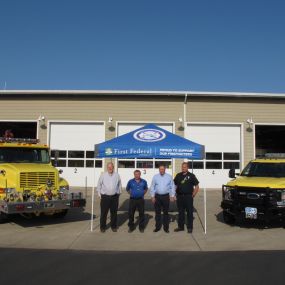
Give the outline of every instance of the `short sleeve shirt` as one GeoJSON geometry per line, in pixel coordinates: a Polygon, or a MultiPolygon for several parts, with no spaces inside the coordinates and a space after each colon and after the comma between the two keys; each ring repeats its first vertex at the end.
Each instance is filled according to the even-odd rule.
{"type": "Polygon", "coordinates": [[[142,198],[144,197],[144,193],[148,188],[147,181],[143,179],[140,179],[140,181],[136,181],[135,179],[130,179],[126,187],[126,190],[129,191],[130,191],[130,197],[133,198],[142,198]]]}
{"type": "Polygon", "coordinates": [[[195,175],[189,172],[188,171],[185,175],[183,172],[179,172],[174,179],[174,182],[177,188],[176,189],[176,193],[179,194],[192,194],[193,192],[194,187],[199,184],[199,182],[195,175]]]}

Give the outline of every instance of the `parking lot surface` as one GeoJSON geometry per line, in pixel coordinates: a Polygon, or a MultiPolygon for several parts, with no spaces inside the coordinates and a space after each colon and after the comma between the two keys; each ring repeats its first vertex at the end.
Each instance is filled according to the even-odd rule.
{"type": "Polygon", "coordinates": [[[0,263],[2,272],[0,279],[1,284],[45,285],[52,284],[70,285],[85,284],[116,284],[120,285],[133,284],[203,284],[223,284],[240,285],[265,284],[284,285],[283,265],[285,260],[285,251],[258,251],[224,252],[114,252],[59,250],[21,249],[1,249],[1,258],[0,263]]]}
{"type": "Polygon", "coordinates": [[[0,225],[0,247],[5,248],[56,249],[115,251],[217,251],[262,250],[285,250],[284,240],[285,236],[285,230],[278,224],[274,224],[270,227],[265,229],[262,224],[248,223],[238,226],[229,226],[223,222],[220,206],[221,194],[220,190],[207,190],[207,234],[204,233],[204,215],[203,190],[195,197],[194,229],[193,234],[189,234],[185,231],[177,233],[173,232],[177,225],[177,213],[175,204],[171,205],[170,233],[168,234],[163,231],[154,234],[154,211],[148,196],[146,200],[146,228],[144,233],[139,233],[138,227],[133,233],[128,233],[128,197],[126,193],[121,194],[118,216],[119,231],[115,234],[109,229],[104,233],[99,232],[99,216],[100,210],[98,197],[95,201],[94,231],[90,232],[91,204],[91,189],[88,190],[86,211],[71,210],[64,219],[55,219],[51,217],[39,217],[31,219],[26,219],[20,216],[13,217],[9,223],[0,225]]]}

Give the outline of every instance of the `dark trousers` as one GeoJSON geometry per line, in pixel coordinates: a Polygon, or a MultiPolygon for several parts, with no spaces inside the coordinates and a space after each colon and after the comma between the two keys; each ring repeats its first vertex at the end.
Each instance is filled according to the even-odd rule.
{"type": "Polygon", "coordinates": [[[177,195],[177,199],[178,217],[178,227],[182,229],[184,228],[185,220],[185,210],[187,214],[187,228],[189,229],[193,229],[193,198],[191,194],[189,195],[177,195]]]}
{"type": "Polygon", "coordinates": [[[169,213],[168,215],[169,207],[169,195],[160,195],[156,194],[155,197],[155,202],[154,206],[155,210],[155,216],[156,226],[155,224],[156,229],[160,229],[162,224],[161,217],[161,210],[163,213],[163,226],[164,230],[168,230],[169,228],[169,213]]]}
{"type": "Polygon", "coordinates": [[[129,213],[129,222],[128,224],[129,228],[133,229],[134,227],[134,219],[135,211],[138,210],[139,214],[139,229],[144,229],[144,222],[145,217],[144,212],[144,203],[145,203],[143,198],[138,199],[130,198],[129,203],[129,210],[128,215],[129,213]]]}
{"type": "Polygon", "coordinates": [[[115,194],[117,195],[108,196],[110,195],[101,195],[101,199],[100,204],[101,208],[100,225],[100,229],[104,229],[106,228],[106,224],[107,216],[110,209],[111,221],[111,228],[113,229],[117,228],[117,214],[119,198],[119,195],[115,194]]]}

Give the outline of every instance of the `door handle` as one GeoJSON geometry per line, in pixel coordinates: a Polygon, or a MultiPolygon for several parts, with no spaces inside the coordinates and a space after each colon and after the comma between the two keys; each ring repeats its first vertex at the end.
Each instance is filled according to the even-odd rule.
{"type": "Polygon", "coordinates": [[[77,168],[74,168],[74,173],[77,173],[77,168]]]}
{"type": "Polygon", "coordinates": [[[213,176],[215,173],[214,169],[212,172],[213,176]]]}

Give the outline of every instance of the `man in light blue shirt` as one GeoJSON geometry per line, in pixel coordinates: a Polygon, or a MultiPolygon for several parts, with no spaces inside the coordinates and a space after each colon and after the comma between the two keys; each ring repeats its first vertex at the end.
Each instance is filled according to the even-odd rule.
{"type": "Polygon", "coordinates": [[[159,174],[154,175],[151,185],[150,189],[151,199],[154,204],[155,212],[155,220],[156,222],[154,232],[160,231],[162,225],[161,218],[161,211],[163,211],[163,228],[166,233],[169,233],[169,213],[168,215],[169,207],[169,202],[175,200],[175,185],[171,175],[165,173],[166,167],[162,164],[159,168],[159,174]]]}

